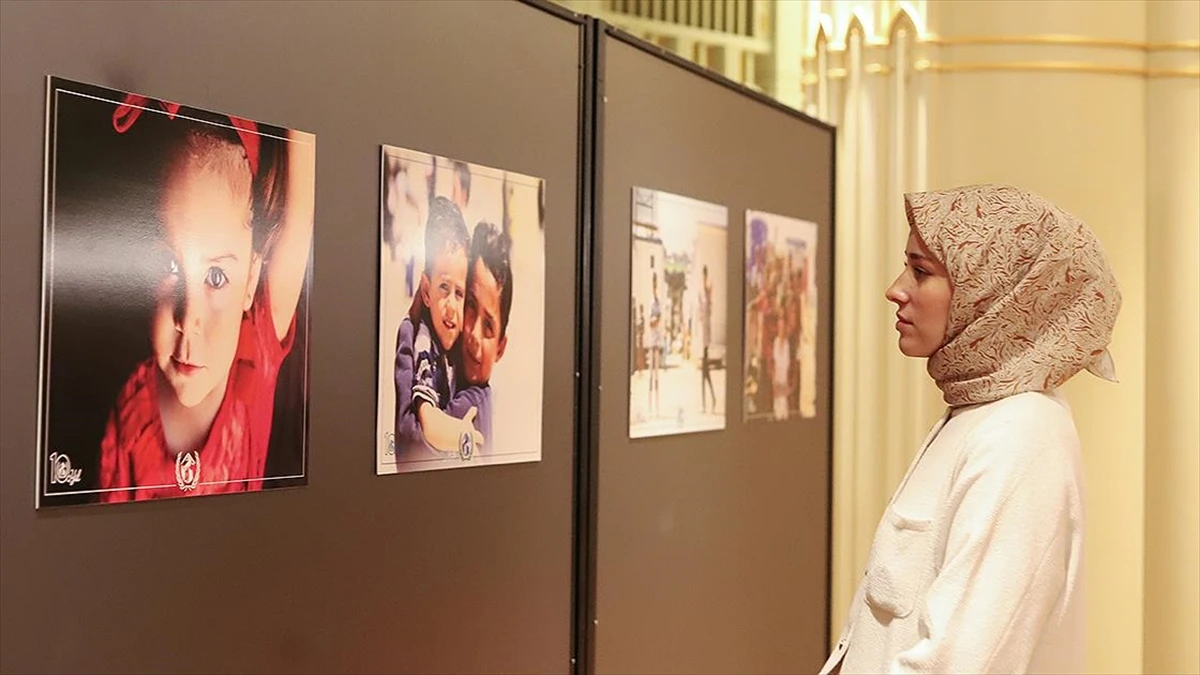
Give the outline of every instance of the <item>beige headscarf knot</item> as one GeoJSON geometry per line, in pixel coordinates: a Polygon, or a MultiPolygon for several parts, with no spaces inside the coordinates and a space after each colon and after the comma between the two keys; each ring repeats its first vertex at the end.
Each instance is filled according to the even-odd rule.
{"type": "Polygon", "coordinates": [[[1020,393],[1053,390],[1082,369],[1115,382],[1114,366],[1107,349],[1121,303],[1119,288],[1096,237],[1082,221],[1027,190],[992,184],[904,195],[908,222],[936,258],[946,267],[953,288],[945,343],[928,360],[928,370],[951,407],[987,402],[1020,393]]]}

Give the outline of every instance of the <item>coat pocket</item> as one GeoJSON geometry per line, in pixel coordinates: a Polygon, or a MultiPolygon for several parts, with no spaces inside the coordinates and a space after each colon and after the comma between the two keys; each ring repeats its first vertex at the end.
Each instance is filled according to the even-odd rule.
{"type": "Polygon", "coordinates": [[[906,518],[889,507],[877,532],[870,564],[867,571],[865,600],[870,606],[899,618],[907,617],[914,610],[933,570],[934,535],[931,531],[932,521],[906,518]]]}

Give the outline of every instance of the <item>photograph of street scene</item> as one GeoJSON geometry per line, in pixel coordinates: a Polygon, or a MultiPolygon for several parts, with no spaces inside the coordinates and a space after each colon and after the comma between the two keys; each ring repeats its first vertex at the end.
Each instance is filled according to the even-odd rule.
{"type": "Polygon", "coordinates": [[[632,253],[630,323],[630,438],[637,438],[724,429],[726,396],[727,238],[728,215],[726,207],[660,191],[634,187],[632,211],[632,253]]]}

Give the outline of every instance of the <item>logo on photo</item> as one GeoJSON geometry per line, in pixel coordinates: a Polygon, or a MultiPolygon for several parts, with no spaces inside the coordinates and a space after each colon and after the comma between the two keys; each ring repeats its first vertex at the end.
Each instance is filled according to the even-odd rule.
{"type": "Polygon", "coordinates": [[[385,452],[386,456],[395,456],[395,445],[394,432],[389,431],[384,434],[384,439],[386,443],[385,452]]]}
{"type": "Polygon", "coordinates": [[[200,479],[200,460],[198,450],[185,453],[181,453],[176,456],[175,473],[177,484],[180,490],[185,492],[193,490],[198,486],[200,479]]]}
{"type": "Polygon", "coordinates": [[[461,460],[465,461],[469,461],[473,455],[474,451],[474,440],[470,432],[464,432],[460,438],[459,452],[461,460]]]}
{"type": "Polygon", "coordinates": [[[73,485],[81,481],[82,469],[73,469],[70,458],[66,455],[55,452],[50,454],[48,458],[50,466],[50,484],[73,485]]]}

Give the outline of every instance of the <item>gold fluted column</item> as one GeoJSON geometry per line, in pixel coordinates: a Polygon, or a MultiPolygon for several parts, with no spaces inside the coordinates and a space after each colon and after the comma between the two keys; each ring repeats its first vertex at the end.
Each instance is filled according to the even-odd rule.
{"type": "Polygon", "coordinates": [[[1200,673],[1200,424],[1195,417],[1200,409],[1200,150],[1200,75],[1188,76],[1187,72],[1200,72],[1200,2],[1148,2],[1147,33],[1149,52],[1147,94],[1147,341],[1149,345],[1146,362],[1146,426],[1145,601],[1144,661],[1146,673],[1200,673]]]}
{"type": "Polygon", "coordinates": [[[1114,385],[1082,373],[1065,386],[1084,448],[1087,526],[1086,600],[1089,673],[1136,673],[1143,669],[1143,576],[1146,356],[1146,149],[1145,2],[995,2],[988,0],[930,2],[928,24],[935,47],[920,67],[938,80],[931,127],[931,181],[935,188],[985,182],[1007,182],[1031,189],[1085,220],[1099,236],[1121,285],[1124,301],[1112,346],[1121,383],[1114,385]]]}
{"type": "Polygon", "coordinates": [[[772,29],[774,40],[773,48],[771,53],[769,73],[772,84],[769,88],[772,95],[782,103],[798,109],[802,108],[802,63],[804,43],[804,4],[796,2],[786,2],[758,5],[760,9],[772,12],[772,29]]]}
{"type": "Polygon", "coordinates": [[[835,640],[861,577],[875,530],[891,492],[895,489],[925,432],[940,413],[926,406],[932,387],[921,362],[900,356],[884,291],[902,265],[907,232],[901,194],[925,187],[927,122],[924,77],[912,67],[920,54],[919,29],[911,16],[899,11],[887,19],[886,7],[860,3],[859,11],[846,11],[846,6],[811,6],[810,19],[821,21],[806,61],[805,100],[808,111],[838,125],[835,296],[835,337],[833,546],[831,612],[835,640]]]}

